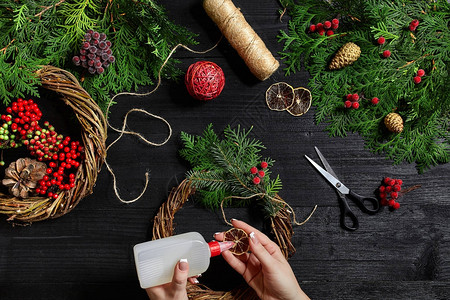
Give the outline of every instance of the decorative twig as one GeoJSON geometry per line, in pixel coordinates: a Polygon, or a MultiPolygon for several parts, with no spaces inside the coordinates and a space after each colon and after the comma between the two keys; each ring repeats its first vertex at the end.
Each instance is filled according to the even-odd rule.
{"type": "Polygon", "coordinates": [[[403,68],[406,67],[411,64],[430,55],[431,54],[426,54],[422,56],[415,60],[410,61],[405,64],[402,66],[396,69],[399,70],[403,68]]]}
{"type": "Polygon", "coordinates": [[[51,5],[46,7],[40,12],[35,15],[35,17],[37,17],[41,18],[44,13],[50,9],[54,7],[56,7],[60,5],[64,2],[66,1],[64,0],[60,0],[59,2],[53,5],[51,5]]]}

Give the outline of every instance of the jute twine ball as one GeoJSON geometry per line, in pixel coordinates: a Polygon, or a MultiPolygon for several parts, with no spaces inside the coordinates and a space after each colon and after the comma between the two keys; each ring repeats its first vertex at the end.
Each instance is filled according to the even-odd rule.
{"type": "Polygon", "coordinates": [[[219,96],[223,89],[225,84],[225,77],[223,72],[221,68],[216,64],[212,62],[208,61],[200,61],[193,64],[189,67],[185,76],[185,84],[188,91],[190,95],[194,98],[199,100],[206,101],[211,100],[219,96]]]}

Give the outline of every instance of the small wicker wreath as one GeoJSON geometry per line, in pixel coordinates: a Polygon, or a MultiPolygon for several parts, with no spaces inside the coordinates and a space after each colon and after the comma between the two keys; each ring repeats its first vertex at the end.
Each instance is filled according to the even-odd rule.
{"type": "Polygon", "coordinates": [[[85,159],[80,165],[75,176],[75,187],[69,190],[62,191],[57,199],[42,197],[32,197],[24,199],[17,198],[10,195],[0,193],[0,213],[9,215],[9,221],[35,222],[47,219],[59,217],[71,211],[79,202],[83,198],[92,193],[97,177],[106,155],[106,150],[105,143],[107,136],[106,120],[100,108],[91,97],[80,85],[78,81],[70,72],[51,66],[44,66],[35,72],[40,80],[43,88],[53,91],[60,95],[59,99],[64,101],[67,105],[71,107],[80,123],[82,130],[81,134],[85,150],[85,159]]]}
{"type": "MultiPolygon", "coordinates": [[[[195,189],[191,186],[189,181],[185,179],[175,188],[171,192],[167,201],[163,203],[154,219],[153,228],[153,239],[158,239],[172,236],[174,232],[174,215],[195,192],[195,189]]],[[[275,241],[279,246],[285,257],[288,258],[296,252],[291,240],[293,233],[292,225],[289,211],[284,206],[276,215],[270,217],[272,231],[275,241]]],[[[187,288],[188,298],[196,300],[217,299],[247,299],[245,300],[259,299],[253,289],[248,286],[234,289],[230,291],[214,291],[203,285],[195,285],[188,283],[187,288]]],[[[278,195],[277,200],[283,201],[278,195]]]]}

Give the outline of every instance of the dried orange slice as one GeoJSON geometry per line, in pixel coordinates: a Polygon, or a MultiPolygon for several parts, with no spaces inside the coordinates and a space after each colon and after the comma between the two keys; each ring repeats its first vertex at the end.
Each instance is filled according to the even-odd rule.
{"type": "Polygon", "coordinates": [[[288,108],[293,105],[294,101],[294,91],[293,87],[288,84],[284,82],[273,83],[267,90],[266,93],[266,102],[268,106],[271,110],[282,111],[286,110],[288,108]]]}
{"type": "Polygon", "coordinates": [[[224,233],[224,241],[232,241],[236,244],[231,248],[230,247],[229,251],[236,255],[241,255],[249,251],[249,237],[247,233],[243,230],[238,228],[232,228],[224,233]]]}
{"type": "Polygon", "coordinates": [[[308,89],[301,87],[294,89],[294,101],[293,105],[286,109],[291,114],[295,116],[300,116],[304,114],[308,111],[310,107],[312,102],[312,98],[311,93],[308,89]]]}

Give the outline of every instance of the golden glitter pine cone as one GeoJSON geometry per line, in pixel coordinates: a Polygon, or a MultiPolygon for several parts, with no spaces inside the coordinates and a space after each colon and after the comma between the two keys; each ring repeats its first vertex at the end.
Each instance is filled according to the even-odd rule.
{"type": "Polygon", "coordinates": [[[331,70],[335,70],[340,69],[352,64],[360,57],[361,51],[360,47],[354,43],[350,42],[349,42],[345,44],[338,50],[338,51],[335,56],[332,60],[329,66],[330,71],[331,70]]]}
{"type": "Polygon", "coordinates": [[[2,184],[8,187],[11,194],[17,197],[23,198],[27,198],[30,191],[36,188],[37,182],[45,175],[46,169],[46,164],[29,158],[20,158],[16,161],[11,163],[5,171],[5,178],[2,180],[2,184]]]}
{"type": "Polygon", "coordinates": [[[404,126],[402,117],[397,113],[389,113],[384,119],[384,123],[388,130],[395,133],[399,133],[403,131],[404,126]]]}

